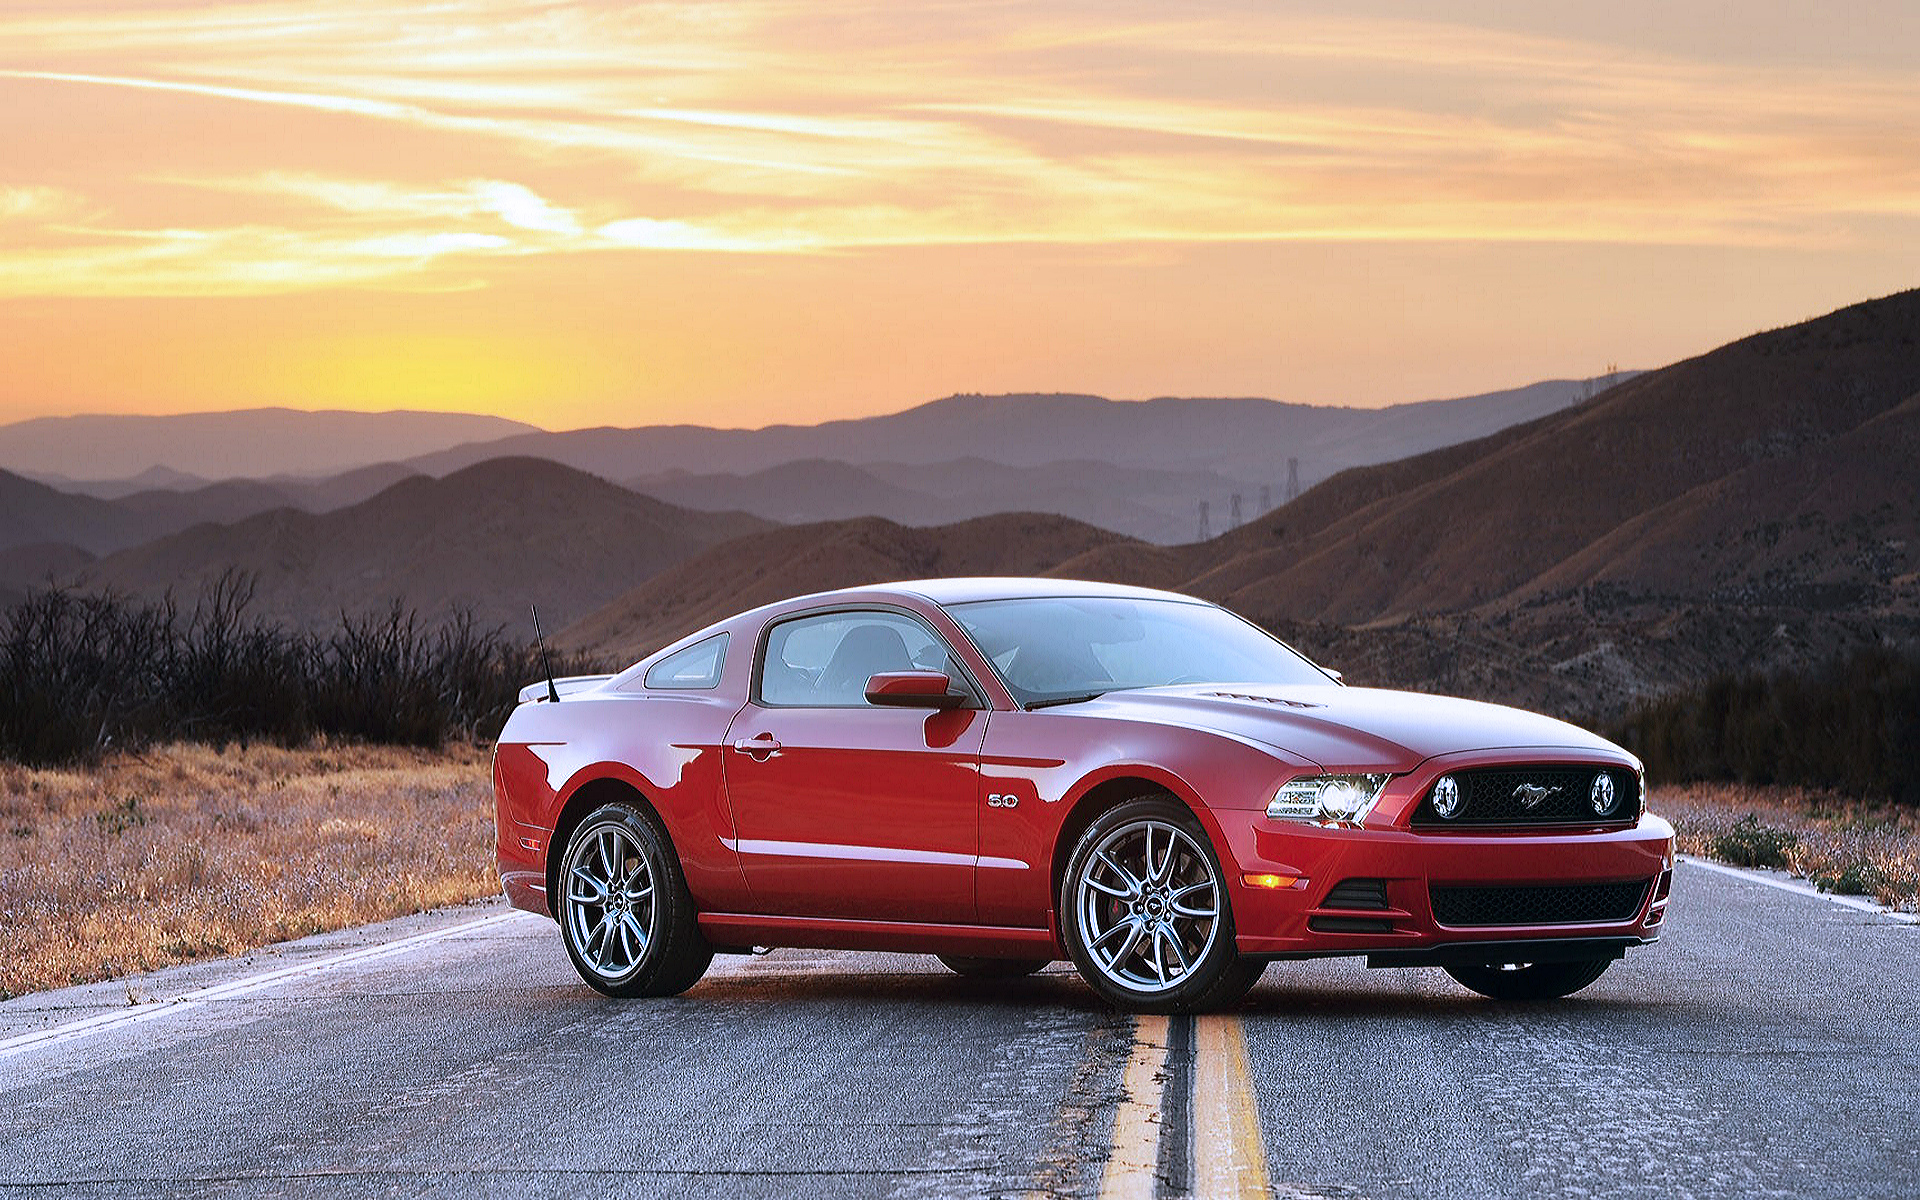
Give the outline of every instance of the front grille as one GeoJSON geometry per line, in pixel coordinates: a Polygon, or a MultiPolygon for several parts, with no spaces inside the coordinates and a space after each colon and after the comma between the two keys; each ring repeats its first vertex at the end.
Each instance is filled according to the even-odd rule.
{"type": "Polygon", "coordinates": [[[1385,879],[1351,878],[1342,881],[1332,888],[1322,903],[1322,908],[1345,909],[1384,910],[1388,908],[1385,879]]]}
{"type": "Polygon", "coordinates": [[[1640,814],[1641,798],[1636,773],[1625,769],[1584,766],[1544,766],[1469,769],[1451,772],[1441,777],[1455,780],[1461,803],[1452,817],[1443,819],[1434,807],[1432,785],[1413,814],[1412,823],[1420,827],[1565,824],[1609,824],[1636,821],[1640,814]],[[1616,793],[1614,810],[1606,816],[1595,814],[1590,798],[1597,774],[1609,775],[1616,793]],[[1542,789],[1546,794],[1530,807],[1523,803],[1523,797],[1542,789]]]}
{"type": "Polygon", "coordinates": [[[1615,883],[1554,886],[1430,887],[1430,900],[1435,919],[1444,926],[1559,925],[1622,922],[1637,916],[1652,879],[1615,883]]]}

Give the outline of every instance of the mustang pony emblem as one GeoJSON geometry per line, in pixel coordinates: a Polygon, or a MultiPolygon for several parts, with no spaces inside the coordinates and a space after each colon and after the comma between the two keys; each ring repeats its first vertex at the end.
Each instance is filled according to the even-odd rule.
{"type": "Polygon", "coordinates": [[[1516,786],[1511,794],[1524,809],[1533,809],[1543,802],[1547,797],[1561,790],[1559,787],[1549,787],[1533,784],[1521,784],[1516,786]]]}

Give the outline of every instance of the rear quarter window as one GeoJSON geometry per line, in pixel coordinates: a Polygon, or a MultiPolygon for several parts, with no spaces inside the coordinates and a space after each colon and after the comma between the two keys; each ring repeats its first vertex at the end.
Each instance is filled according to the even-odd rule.
{"type": "Polygon", "coordinates": [[[723,670],[729,635],[721,633],[676,652],[650,666],[644,677],[644,686],[651,690],[709,690],[718,686],[723,670]]]}

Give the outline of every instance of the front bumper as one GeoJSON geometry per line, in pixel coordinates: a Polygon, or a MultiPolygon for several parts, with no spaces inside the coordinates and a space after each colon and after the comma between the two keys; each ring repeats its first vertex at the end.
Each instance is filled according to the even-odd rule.
{"type": "Polygon", "coordinates": [[[1657,939],[1672,879],[1672,827],[1649,814],[1630,827],[1607,829],[1494,829],[1436,832],[1394,828],[1344,829],[1258,819],[1231,834],[1230,892],[1238,949],[1244,955],[1272,957],[1367,955],[1379,965],[1420,965],[1425,962],[1503,959],[1515,944],[1584,943],[1559,952],[1565,957],[1615,957],[1624,947],[1657,939]],[[1435,917],[1431,888],[1552,888],[1644,883],[1637,905],[1618,919],[1531,924],[1447,925],[1435,917]],[[1299,882],[1279,888],[1250,885],[1248,876],[1292,877],[1299,882]]]}

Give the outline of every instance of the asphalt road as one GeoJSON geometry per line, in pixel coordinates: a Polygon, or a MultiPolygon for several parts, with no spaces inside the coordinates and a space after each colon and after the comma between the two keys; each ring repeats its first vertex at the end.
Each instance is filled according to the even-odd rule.
{"type": "Polygon", "coordinates": [[[1138,1023],[1109,1013],[1062,967],[1007,985],[960,980],[930,958],[787,951],[756,959],[723,958],[695,990],[669,1001],[610,1003],[577,982],[550,923],[488,905],[290,943],[271,952],[0,1004],[0,1196],[853,1196],[1221,1194],[1228,1184],[1284,1196],[1920,1196],[1920,927],[1683,864],[1662,944],[1631,955],[1578,998],[1547,1007],[1486,1002],[1432,970],[1372,971],[1349,961],[1275,965],[1235,1016],[1138,1023]]]}

